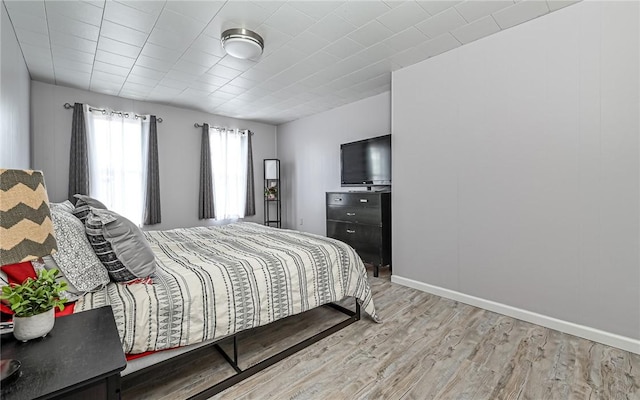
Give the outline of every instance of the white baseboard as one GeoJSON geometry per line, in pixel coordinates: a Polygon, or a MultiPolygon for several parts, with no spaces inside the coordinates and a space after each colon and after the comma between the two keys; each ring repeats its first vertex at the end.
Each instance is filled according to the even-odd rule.
{"type": "Polygon", "coordinates": [[[406,278],[396,275],[391,275],[391,281],[398,284],[481,308],[532,323],[590,340],[637,354],[640,354],[640,340],[627,337],[585,326],[562,320],[492,301],[473,296],[406,278]]]}

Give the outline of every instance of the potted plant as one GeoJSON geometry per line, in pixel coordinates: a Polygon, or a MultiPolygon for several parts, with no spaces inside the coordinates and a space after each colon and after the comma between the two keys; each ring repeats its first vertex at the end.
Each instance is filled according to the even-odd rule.
{"type": "Polygon", "coordinates": [[[8,302],[14,314],[14,336],[23,342],[40,337],[44,337],[53,328],[55,320],[54,311],[55,306],[63,311],[65,299],[59,294],[67,288],[67,282],[57,282],[55,277],[59,274],[57,269],[39,271],[37,278],[28,278],[21,284],[13,284],[2,287],[2,293],[0,299],[8,302]]]}
{"type": "Polygon", "coordinates": [[[265,189],[265,195],[268,200],[275,200],[277,197],[277,186],[270,186],[266,188],[265,189]]]}

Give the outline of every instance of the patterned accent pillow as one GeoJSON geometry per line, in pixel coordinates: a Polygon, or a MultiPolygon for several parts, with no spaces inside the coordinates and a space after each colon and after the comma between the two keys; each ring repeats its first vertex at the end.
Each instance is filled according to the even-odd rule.
{"type": "Polygon", "coordinates": [[[55,209],[69,213],[73,213],[75,207],[74,206],[69,200],[65,200],[64,202],[58,203],[50,203],[50,209],[55,209]]]}
{"type": "Polygon", "coordinates": [[[131,221],[113,211],[91,208],[85,222],[85,231],[90,243],[99,259],[108,271],[112,280],[116,282],[126,282],[141,278],[147,278],[155,272],[156,266],[155,257],[148,242],[139,228],[131,221]]]}
{"type": "Polygon", "coordinates": [[[73,195],[77,200],[74,209],[72,213],[81,221],[85,223],[86,218],[89,213],[91,208],[102,209],[108,209],[103,203],[98,200],[86,195],[78,194],[73,195]]]}
{"type": "Polygon", "coordinates": [[[54,229],[59,251],[53,253],[52,257],[61,272],[70,283],[80,292],[88,292],[103,288],[109,281],[108,273],[97,257],[87,239],[82,222],[68,212],[52,208],[51,212],[54,229]]]}
{"type": "MultiPolygon", "coordinates": [[[[82,291],[78,291],[66,277],[60,272],[59,273],[56,279],[57,282],[67,282],[67,290],[61,292],[61,297],[66,299],[66,303],[75,301],[79,298],[84,294],[82,291]]],[[[31,261],[32,266],[37,274],[42,270],[46,270],[57,269],[60,271],[60,269],[54,259],[50,256],[45,256],[45,257],[34,260],[31,261]]]]}

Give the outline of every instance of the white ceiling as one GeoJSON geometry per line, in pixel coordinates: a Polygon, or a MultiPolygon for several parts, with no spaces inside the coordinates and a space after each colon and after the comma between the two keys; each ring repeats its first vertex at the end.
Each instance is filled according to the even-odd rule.
{"type": "Polygon", "coordinates": [[[3,0],[14,28],[32,79],[127,98],[156,102],[205,111],[214,114],[259,121],[277,125],[390,90],[391,72],[577,2],[573,0],[532,0],[400,1],[392,0],[344,1],[62,1],[29,1],[3,0]],[[257,61],[239,60],[225,54],[219,40],[222,30],[243,27],[256,31],[265,39],[264,54],[257,61]]]}

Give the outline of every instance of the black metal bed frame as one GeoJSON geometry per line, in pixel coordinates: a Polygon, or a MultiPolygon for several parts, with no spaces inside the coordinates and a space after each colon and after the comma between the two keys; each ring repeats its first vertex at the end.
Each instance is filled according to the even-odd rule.
{"type": "Polygon", "coordinates": [[[239,332],[230,336],[223,338],[208,345],[200,347],[162,361],[122,377],[122,382],[124,387],[129,382],[134,381],[137,376],[164,367],[169,363],[186,357],[201,350],[207,349],[213,346],[233,368],[237,373],[206,389],[201,392],[189,397],[189,400],[202,400],[207,399],[254,375],[286,358],[335,333],[361,319],[361,309],[357,299],[355,299],[356,310],[353,311],[334,303],[330,303],[325,305],[348,315],[348,318],[270,357],[254,365],[243,370],[238,366],[238,343],[237,336],[239,332]],[[218,344],[223,341],[233,338],[233,358],[228,355],[218,344]]]}

